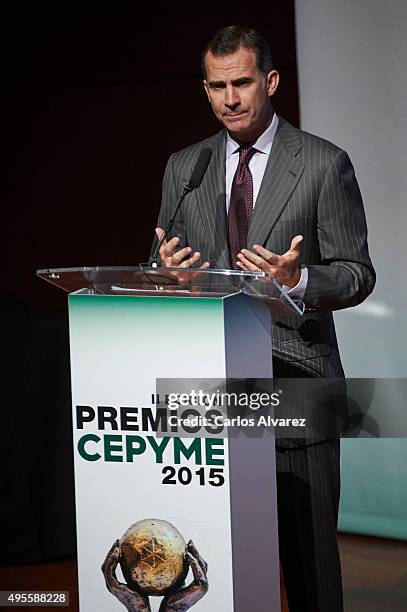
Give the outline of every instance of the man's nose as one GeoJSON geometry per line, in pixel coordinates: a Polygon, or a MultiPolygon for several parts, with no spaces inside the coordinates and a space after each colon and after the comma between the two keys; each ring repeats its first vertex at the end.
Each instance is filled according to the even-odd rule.
{"type": "Polygon", "coordinates": [[[240,100],[235,88],[231,87],[227,87],[225,90],[225,95],[224,102],[227,107],[231,110],[234,110],[240,104],[240,100]]]}

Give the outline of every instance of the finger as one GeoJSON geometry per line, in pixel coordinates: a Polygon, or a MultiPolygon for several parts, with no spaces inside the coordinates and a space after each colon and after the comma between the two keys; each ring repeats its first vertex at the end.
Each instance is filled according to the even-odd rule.
{"type": "Polygon", "coordinates": [[[194,578],[195,581],[199,583],[202,580],[206,578],[206,577],[203,570],[198,562],[198,561],[191,553],[187,551],[186,553],[187,559],[192,571],[194,578]]]}
{"type": "Polygon", "coordinates": [[[187,547],[188,551],[189,552],[196,558],[204,573],[206,574],[207,570],[207,565],[206,561],[202,558],[197,549],[192,541],[193,540],[190,540],[187,547]]]}
{"type": "Polygon", "coordinates": [[[266,249],[260,245],[254,244],[253,248],[259,256],[260,256],[268,263],[272,265],[277,265],[279,256],[276,254],[266,249]]]}
{"type": "Polygon", "coordinates": [[[300,245],[303,240],[303,236],[301,235],[297,235],[292,239],[290,248],[288,252],[294,252],[299,255],[300,253],[300,245]]]}
{"type": "Polygon", "coordinates": [[[239,253],[237,257],[238,257],[237,262],[236,262],[238,266],[246,271],[256,272],[260,272],[260,268],[248,258],[246,257],[241,253],[239,253]]]}
{"type": "Polygon", "coordinates": [[[162,243],[161,240],[165,234],[164,230],[158,226],[155,230],[155,231],[157,238],[158,243],[161,243],[160,247],[159,252],[161,257],[162,257],[164,253],[163,249],[167,246],[167,240],[163,239],[162,243]]]}
{"type": "Polygon", "coordinates": [[[165,232],[164,231],[161,227],[156,227],[155,230],[155,232],[159,240],[162,238],[165,232]]]}
{"type": "Polygon", "coordinates": [[[204,262],[200,267],[199,269],[208,269],[210,267],[210,263],[208,262],[204,262]]]}
{"type": "Polygon", "coordinates": [[[108,552],[104,561],[101,568],[103,572],[108,571],[112,571],[117,565],[120,554],[119,540],[116,540],[113,544],[108,552]]]}
{"type": "MultiPolygon", "coordinates": [[[[180,263],[179,267],[185,268],[189,268],[199,260],[201,256],[200,252],[195,252],[189,258],[185,260],[180,263]]],[[[189,249],[190,253],[191,249],[189,249]]]]}
{"type": "Polygon", "coordinates": [[[241,270],[249,272],[256,271],[258,272],[259,271],[256,267],[256,270],[253,269],[253,264],[249,263],[251,262],[246,263],[246,261],[243,257],[242,260],[237,259],[236,264],[239,268],[241,270]]]}
{"type": "Polygon", "coordinates": [[[119,542],[120,541],[116,540],[107,554],[106,558],[101,568],[105,578],[106,585],[109,590],[120,587],[120,583],[117,580],[115,571],[117,566],[120,555],[120,549],[119,542]]]}
{"type": "Polygon", "coordinates": [[[111,576],[115,578],[115,571],[117,567],[119,559],[120,553],[120,549],[116,548],[111,554],[104,568],[105,574],[111,576]]]}
{"type": "Polygon", "coordinates": [[[248,272],[253,270],[249,270],[242,262],[238,261],[237,260],[236,264],[239,268],[240,270],[248,272]]]}
{"type": "MultiPolygon", "coordinates": [[[[272,265],[276,262],[269,262],[262,256],[252,252],[246,249],[242,249],[241,253],[237,256],[241,259],[240,254],[247,260],[253,264],[258,269],[264,271],[269,272],[270,265],[272,265]]],[[[271,257],[275,255],[268,251],[265,252],[271,257]]]]}
{"type": "Polygon", "coordinates": [[[180,266],[183,261],[190,255],[192,250],[191,247],[185,247],[171,255],[171,265],[174,266],[180,266]]]}
{"type": "Polygon", "coordinates": [[[160,248],[160,255],[164,255],[166,257],[172,257],[179,242],[179,238],[178,237],[174,237],[169,241],[164,240],[160,248]]]}

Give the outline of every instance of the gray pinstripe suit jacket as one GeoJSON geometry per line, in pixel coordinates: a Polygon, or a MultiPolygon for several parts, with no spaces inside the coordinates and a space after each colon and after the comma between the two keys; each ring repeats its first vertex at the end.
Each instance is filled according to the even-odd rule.
{"type": "MultiPolygon", "coordinates": [[[[375,273],[368,253],[366,221],[361,196],[352,165],[347,153],[325,140],[297,129],[280,117],[278,128],[255,206],[248,236],[248,245],[259,244],[276,253],[283,253],[289,249],[292,237],[297,234],[304,235],[300,260],[308,267],[309,278],[304,300],[306,311],[303,317],[289,316],[273,316],[273,351],[276,356],[313,374],[326,377],[343,377],[332,314],[332,310],[353,306],[363,301],[371,292],[375,283],[375,273]]],[[[189,178],[201,148],[210,147],[214,153],[200,187],[186,197],[170,235],[181,237],[181,246],[188,245],[202,254],[201,261],[209,261],[212,268],[230,268],[226,228],[225,171],[225,155],[226,131],[222,130],[211,137],[173,154],[168,161],[163,181],[163,198],[159,221],[159,227],[165,227],[182,190],[184,180],[189,178]]]]}

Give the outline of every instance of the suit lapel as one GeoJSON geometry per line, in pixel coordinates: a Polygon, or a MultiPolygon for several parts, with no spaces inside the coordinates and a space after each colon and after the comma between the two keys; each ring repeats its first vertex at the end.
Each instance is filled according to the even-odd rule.
{"type": "Polygon", "coordinates": [[[256,201],[248,235],[248,248],[256,243],[261,245],[265,244],[273,228],[284,209],[304,170],[304,164],[295,156],[303,146],[296,129],[279,117],[279,123],[258,196],[256,201]]]}

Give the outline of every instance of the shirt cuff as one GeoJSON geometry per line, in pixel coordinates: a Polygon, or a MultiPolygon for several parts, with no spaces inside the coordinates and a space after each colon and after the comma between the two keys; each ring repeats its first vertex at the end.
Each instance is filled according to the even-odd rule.
{"type": "Polygon", "coordinates": [[[292,299],[294,298],[302,300],[304,296],[308,281],[308,271],[307,266],[301,265],[301,274],[300,278],[298,282],[294,287],[290,288],[284,285],[283,286],[286,292],[292,299]]]}

